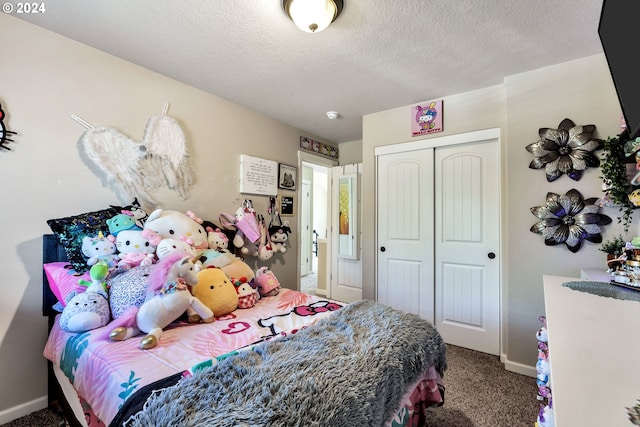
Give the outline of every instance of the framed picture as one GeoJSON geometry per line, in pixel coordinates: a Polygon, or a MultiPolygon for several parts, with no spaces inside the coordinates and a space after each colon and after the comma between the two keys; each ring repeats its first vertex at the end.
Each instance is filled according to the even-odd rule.
{"type": "Polygon", "coordinates": [[[296,167],[280,163],[279,165],[278,182],[278,188],[289,190],[296,191],[297,173],[297,169],[296,167]]]}
{"type": "Polygon", "coordinates": [[[294,216],[295,212],[295,205],[294,200],[295,202],[294,196],[280,196],[279,210],[280,216],[294,216]]]}

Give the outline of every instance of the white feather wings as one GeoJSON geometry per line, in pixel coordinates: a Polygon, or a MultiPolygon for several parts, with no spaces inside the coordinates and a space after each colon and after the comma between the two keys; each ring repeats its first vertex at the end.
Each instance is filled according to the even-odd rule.
{"type": "Polygon", "coordinates": [[[187,150],[184,132],[176,120],[165,114],[151,117],[147,123],[142,141],[135,141],[115,128],[107,127],[93,127],[86,125],[88,129],[79,140],[80,149],[94,168],[103,175],[109,185],[113,187],[122,203],[127,203],[137,197],[142,206],[154,208],[158,205],[150,193],[164,185],[177,192],[182,199],[187,199],[189,189],[194,180],[193,171],[190,165],[190,156],[187,150]]]}

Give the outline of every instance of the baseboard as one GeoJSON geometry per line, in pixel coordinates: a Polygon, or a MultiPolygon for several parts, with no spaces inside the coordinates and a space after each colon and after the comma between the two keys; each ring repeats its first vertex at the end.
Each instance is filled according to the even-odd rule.
{"type": "Polygon", "coordinates": [[[537,376],[537,371],[535,366],[527,365],[517,362],[509,361],[505,355],[501,355],[500,359],[504,365],[506,370],[534,378],[537,376]]]}
{"type": "Polygon", "coordinates": [[[9,408],[0,412],[0,425],[8,423],[14,420],[30,414],[37,411],[44,409],[48,406],[48,400],[47,396],[43,396],[43,397],[9,408]]]}
{"type": "Polygon", "coordinates": [[[327,293],[325,289],[316,288],[315,293],[315,294],[319,296],[323,296],[326,297],[327,293]]]}

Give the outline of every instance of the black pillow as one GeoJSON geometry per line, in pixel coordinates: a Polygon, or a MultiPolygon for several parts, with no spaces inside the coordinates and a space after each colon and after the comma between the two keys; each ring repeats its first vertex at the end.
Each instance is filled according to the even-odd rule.
{"type": "Polygon", "coordinates": [[[109,233],[109,229],[106,223],[106,220],[116,215],[118,211],[112,207],[98,211],[85,213],[69,217],[47,220],[47,223],[51,229],[58,237],[65,250],[69,262],[78,273],[82,273],[89,270],[87,263],[87,258],[82,251],[82,241],[85,236],[93,237],[98,235],[101,231],[106,237],[109,233]]]}

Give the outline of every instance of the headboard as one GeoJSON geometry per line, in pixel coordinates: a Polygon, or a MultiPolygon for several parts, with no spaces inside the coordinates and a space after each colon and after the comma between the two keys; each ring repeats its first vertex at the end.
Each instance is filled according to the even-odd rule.
{"type": "MultiPolygon", "coordinates": [[[[62,261],[68,261],[66,253],[58,238],[55,234],[43,234],[43,264],[51,262],[62,261]]],[[[42,306],[43,316],[53,317],[60,312],[58,312],[52,308],[58,300],[54,293],[50,289],[46,275],[43,271],[43,286],[42,290],[43,294],[42,306]]]]}

